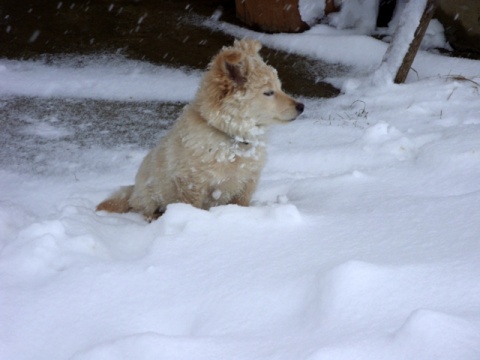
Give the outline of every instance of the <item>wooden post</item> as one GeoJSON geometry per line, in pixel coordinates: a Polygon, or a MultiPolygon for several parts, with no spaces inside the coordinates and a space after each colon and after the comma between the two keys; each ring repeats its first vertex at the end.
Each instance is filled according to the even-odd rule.
{"type": "Polygon", "coordinates": [[[398,84],[404,82],[419,48],[435,8],[434,4],[435,0],[408,0],[402,12],[399,16],[399,22],[396,30],[379,66],[372,75],[372,84],[377,85],[394,82],[398,84]]]}
{"type": "MultiPolygon", "coordinates": [[[[421,43],[431,19],[435,10],[435,0],[428,0],[424,11],[421,18],[418,26],[414,33],[414,37],[409,47],[407,52],[404,57],[401,65],[396,74],[394,81],[396,84],[404,83],[406,79],[412,64],[417,53],[421,43]]],[[[416,0],[409,0],[414,1],[416,0]]]]}

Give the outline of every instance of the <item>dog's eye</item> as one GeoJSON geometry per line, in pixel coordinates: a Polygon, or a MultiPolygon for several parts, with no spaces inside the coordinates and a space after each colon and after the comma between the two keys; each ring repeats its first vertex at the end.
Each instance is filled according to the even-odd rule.
{"type": "Polygon", "coordinates": [[[272,90],[268,91],[267,91],[263,93],[265,96],[270,96],[274,95],[274,91],[272,90]]]}

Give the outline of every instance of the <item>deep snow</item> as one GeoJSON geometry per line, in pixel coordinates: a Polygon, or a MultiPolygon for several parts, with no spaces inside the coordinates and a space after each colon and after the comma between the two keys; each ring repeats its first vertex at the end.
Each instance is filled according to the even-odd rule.
{"type": "MultiPolygon", "coordinates": [[[[369,77],[379,65],[387,45],[349,30],[343,31],[320,25],[301,35],[262,35],[206,20],[205,26],[220,27],[239,36],[257,37],[270,46],[350,66],[348,75],[330,79],[345,91],[335,99],[305,99],[306,113],[297,121],[270,131],[269,157],[251,207],[224,206],[205,211],[183,204],[171,205],[161,219],[149,224],[136,214],[95,214],[94,205],[119,185],[130,184],[151,140],[123,143],[127,135],[109,128],[97,133],[96,125],[109,119],[88,111],[84,128],[71,118],[83,116],[52,105],[45,115],[23,104],[19,95],[47,103],[66,96],[65,101],[184,101],[192,97],[200,75],[112,57],[77,64],[76,59],[61,59],[54,65],[28,61],[0,61],[1,107],[18,120],[19,126],[3,137],[0,207],[0,358],[12,360],[163,359],[370,359],[450,359],[475,360],[480,358],[480,172],[480,62],[420,52],[407,84],[372,86],[369,77]],[[65,141],[70,136],[85,142],[65,141]],[[24,150],[32,156],[17,157],[24,150]]],[[[145,102],[145,112],[136,111],[128,131],[135,132],[151,122],[152,111],[164,123],[168,116],[145,102]]]]}

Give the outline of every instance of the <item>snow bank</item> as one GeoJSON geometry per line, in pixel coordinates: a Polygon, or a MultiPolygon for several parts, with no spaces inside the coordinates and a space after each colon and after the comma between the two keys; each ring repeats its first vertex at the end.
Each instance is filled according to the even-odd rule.
{"type": "Polygon", "coordinates": [[[15,95],[53,97],[65,97],[125,100],[135,99],[140,100],[187,101],[192,98],[196,90],[200,73],[183,71],[131,60],[118,56],[101,56],[69,57],[32,61],[0,60],[0,95],[15,95]]]}
{"type": "Polygon", "coordinates": [[[340,11],[329,14],[328,21],[329,19],[329,24],[339,29],[353,28],[362,33],[368,34],[372,34],[376,27],[376,22],[380,0],[349,0],[347,1],[341,1],[340,11]]]}

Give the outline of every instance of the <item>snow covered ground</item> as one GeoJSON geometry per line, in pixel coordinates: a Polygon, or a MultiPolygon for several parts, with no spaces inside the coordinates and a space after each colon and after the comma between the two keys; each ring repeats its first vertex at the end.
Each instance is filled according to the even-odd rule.
{"type": "Polygon", "coordinates": [[[0,358],[12,360],[222,359],[277,360],[448,359],[476,360],[480,359],[480,62],[420,52],[406,85],[370,86],[369,76],[378,66],[388,45],[350,30],[338,30],[322,25],[300,35],[262,35],[223,24],[204,23],[238,35],[258,37],[267,45],[351,67],[346,77],[329,79],[345,91],[337,99],[305,99],[306,113],[294,123],[271,129],[268,160],[251,208],[225,206],[203,211],[184,204],[173,204],[159,220],[149,224],[136,214],[95,214],[94,206],[118,186],[132,183],[140,161],[170,119],[168,113],[154,106],[151,101],[186,101],[192,97],[201,74],[112,57],[92,58],[64,58],[54,62],[0,60],[0,111],[16,124],[2,131],[0,187],[0,358]],[[75,112],[76,106],[93,107],[98,100],[113,111],[109,112],[75,112]],[[129,140],[127,132],[146,134],[147,140],[129,140]],[[120,131],[122,115],[128,118],[128,128],[120,131]]]}

